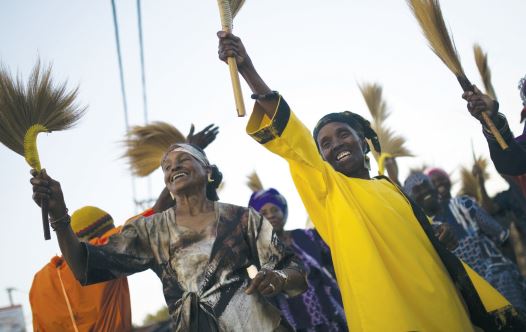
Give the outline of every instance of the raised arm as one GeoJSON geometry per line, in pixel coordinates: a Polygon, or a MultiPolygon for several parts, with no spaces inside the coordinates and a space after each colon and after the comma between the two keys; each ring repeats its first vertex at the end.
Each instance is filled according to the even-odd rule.
{"type": "Polygon", "coordinates": [[[68,213],[61,188],[60,183],[49,176],[45,170],[39,173],[35,170],[32,170],[31,173],[33,177],[30,181],[33,187],[33,199],[39,207],[43,198],[48,201],[50,220],[51,226],[56,233],[61,252],[77,279],[81,281],[86,265],[86,253],[82,245],[70,226],[70,217],[68,213]]]}
{"type": "Polygon", "coordinates": [[[219,39],[219,58],[226,63],[228,57],[235,57],[239,71],[255,95],[262,96],[269,96],[269,97],[257,99],[257,103],[261,106],[265,113],[269,118],[273,118],[278,104],[278,98],[270,98],[272,91],[258,73],[255,68],[240,38],[230,33],[222,31],[217,32],[219,39]]]}
{"type": "Polygon", "coordinates": [[[468,102],[467,108],[473,117],[481,122],[483,128],[483,132],[489,147],[491,158],[496,168],[500,173],[508,175],[520,175],[526,173],[526,146],[516,141],[510,129],[507,121],[504,115],[498,112],[499,105],[497,101],[493,100],[489,96],[484,94],[474,86],[474,92],[465,92],[462,97],[468,102]],[[482,112],[487,112],[490,117],[508,145],[509,149],[503,150],[499,145],[489,129],[485,125],[482,119],[482,112]]]}

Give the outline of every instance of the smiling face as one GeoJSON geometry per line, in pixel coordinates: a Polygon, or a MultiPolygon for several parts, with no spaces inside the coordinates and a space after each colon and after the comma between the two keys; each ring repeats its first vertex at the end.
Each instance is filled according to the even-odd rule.
{"type": "Polygon", "coordinates": [[[276,205],[272,203],[265,203],[267,204],[263,205],[259,212],[270,222],[273,227],[275,231],[282,231],[286,221],[284,218],[284,214],[282,210],[276,205]]]}
{"type": "Polygon", "coordinates": [[[206,191],[207,177],[207,170],[196,159],[186,152],[178,151],[171,151],[162,162],[162,168],[164,175],[164,179],[166,186],[171,193],[175,195],[181,194],[187,192],[195,192],[202,191],[203,193],[206,191]]]}
{"type": "Polygon", "coordinates": [[[317,143],[323,158],[337,171],[349,177],[364,178],[369,178],[368,171],[364,164],[364,150],[366,142],[356,131],[347,124],[340,122],[331,122],[322,127],[319,131],[317,138],[317,143]]]}
{"type": "Polygon", "coordinates": [[[437,192],[428,181],[425,181],[420,184],[413,187],[412,192],[412,196],[418,205],[429,215],[435,215],[439,211],[440,207],[438,196],[437,192]]]}

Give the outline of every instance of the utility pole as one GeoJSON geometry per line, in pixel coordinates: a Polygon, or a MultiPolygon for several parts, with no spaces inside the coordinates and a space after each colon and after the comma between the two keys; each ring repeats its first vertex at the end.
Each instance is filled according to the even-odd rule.
{"type": "Polygon", "coordinates": [[[7,291],[10,304],[10,306],[14,306],[12,295],[12,292],[16,289],[12,287],[8,287],[7,289],[6,287],[6,291],[7,291]]]}

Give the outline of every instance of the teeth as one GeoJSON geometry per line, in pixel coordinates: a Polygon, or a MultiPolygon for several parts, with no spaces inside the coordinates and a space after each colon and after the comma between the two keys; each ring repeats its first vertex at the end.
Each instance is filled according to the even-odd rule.
{"type": "Polygon", "coordinates": [[[171,181],[172,182],[176,181],[175,180],[184,176],[187,176],[187,174],[183,172],[179,172],[181,173],[177,173],[172,176],[171,181]]]}
{"type": "Polygon", "coordinates": [[[337,155],[337,159],[338,161],[346,157],[351,155],[352,154],[348,151],[343,151],[345,152],[342,152],[337,155]]]}

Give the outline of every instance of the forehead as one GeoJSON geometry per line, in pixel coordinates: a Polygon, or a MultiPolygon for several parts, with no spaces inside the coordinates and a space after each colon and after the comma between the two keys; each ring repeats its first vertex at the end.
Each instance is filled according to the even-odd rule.
{"type": "Polygon", "coordinates": [[[192,157],[192,159],[194,159],[192,155],[186,152],[182,151],[176,151],[174,150],[167,153],[166,156],[163,161],[174,161],[183,157],[192,157]]]}
{"type": "Polygon", "coordinates": [[[338,131],[343,130],[347,130],[353,133],[354,134],[356,134],[356,132],[349,124],[342,122],[330,122],[322,127],[319,132],[318,136],[318,140],[321,140],[326,137],[330,137],[335,135],[338,131]]]}

